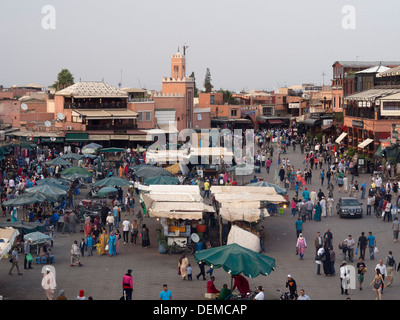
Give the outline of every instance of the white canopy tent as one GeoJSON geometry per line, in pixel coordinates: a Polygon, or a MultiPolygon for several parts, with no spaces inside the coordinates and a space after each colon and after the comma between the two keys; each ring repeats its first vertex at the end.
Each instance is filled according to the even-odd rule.
{"type": "Polygon", "coordinates": [[[146,188],[147,193],[142,193],[141,196],[150,217],[180,219],[198,220],[202,219],[203,212],[214,212],[213,207],[205,204],[202,201],[203,199],[200,194],[200,190],[198,186],[186,185],[152,185],[146,188]]]}
{"type": "Polygon", "coordinates": [[[214,196],[219,206],[219,213],[223,219],[230,221],[237,221],[256,222],[264,217],[268,217],[269,215],[266,208],[262,207],[262,202],[279,203],[285,203],[286,199],[284,196],[277,194],[273,187],[257,187],[235,186],[211,186],[211,192],[214,196]]]}

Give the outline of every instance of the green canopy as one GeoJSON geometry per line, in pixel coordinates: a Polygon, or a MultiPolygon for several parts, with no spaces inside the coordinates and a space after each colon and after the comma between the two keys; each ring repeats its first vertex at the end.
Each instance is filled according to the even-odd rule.
{"type": "Polygon", "coordinates": [[[61,156],[62,159],[66,159],[79,160],[85,157],[83,156],[85,155],[82,155],[74,153],[67,153],[69,154],[65,154],[61,156]]]}
{"type": "Polygon", "coordinates": [[[53,184],[42,184],[44,185],[36,186],[31,188],[27,188],[24,192],[31,193],[35,193],[39,192],[47,195],[50,196],[58,197],[63,196],[67,194],[67,190],[63,187],[53,184]]]}
{"type": "Polygon", "coordinates": [[[130,186],[131,184],[128,180],[117,177],[112,177],[106,178],[98,181],[93,184],[93,186],[120,186],[118,187],[126,186],[130,186]]]}
{"type": "Polygon", "coordinates": [[[139,165],[133,165],[129,167],[129,169],[134,170],[138,170],[145,167],[154,167],[154,166],[150,164],[145,164],[143,163],[139,165]]]}
{"type": "Polygon", "coordinates": [[[138,169],[135,173],[136,176],[142,178],[147,178],[159,176],[172,176],[172,173],[160,167],[152,166],[153,167],[146,166],[138,169]]]}
{"type": "Polygon", "coordinates": [[[48,177],[50,178],[47,178],[39,180],[36,181],[36,185],[49,184],[64,185],[68,185],[69,183],[69,182],[63,179],[57,179],[52,177],[48,177]]]}
{"type": "Polygon", "coordinates": [[[56,157],[58,158],[55,158],[46,162],[47,165],[52,166],[59,166],[57,165],[64,166],[70,166],[71,164],[71,163],[60,157],[56,157]]]}
{"type": "Polygon", "coordinates": [[[256,182],[248,184],[247,186],[262,187],[273,187],[277,193],[281,195],[285,195],[287,194],[287,190],[284,188],[278,186],[274,184],[264,181],[258,181],[260,182],[256,182]]]}
{"type": "Polygon", "coordinates": [[[40,232],[44,232],[46,231],[46,227],[45,223],[31,222],[33,223],[18,221],[20,222],[1,222],[0,224],[0,228],[13,227],[11,228],[18,229],[21,233],[21,231],[25,234],[26,234],[38,231],[40,232]]]}
{"type": "Polygon", "coordinates": [[[78,167],[74,166],[76,167],[71,167],[64,170],[60,172],[60,174],[65,176],[75,174],[80,174],[84,176],[89,177],[93,175],[93,173],[81,167],[78,167]]]}
{"type": "Polygon", "coordinates": [[[104,198],[102,197],[106,197],[110,195],[111,194],[117,193],[118,191],[119,190],[113,187],[104,187],[100,189],[97,194],[98,196],[104,198]]]}
{"type": "Polygon", "coordinates": [[[381,146],[382,145],[379,145],[374,155],[377,157],[382,157],[383,155],[383,150],[381,146]]]}
{"type": "Polygon", "coordinates": [[[199,251],[195,253],[194,257],[197,262],[203,261],[208,265],[214,268],[222,268],[231,275],[243,274],[248,277],[253,278],[262,275],[266,276],[275,270],[275,259],[249,249],[243,247],[235,243],[227,245],[213,248],[199,251]]]}
{"type": "Polygon", "coordinates": [[[28,239],[32,241],[31,245],[39,244],[44,243],[51,240],[51,237],[48,235],[44,233],[39,231],[35,231],[28,234],[25,234],[23,238],[24,238],[24,241],[27,241],[28,239]]]}
{"type": "Polygon", "coordinates": [[[35,192],[37,193],[27,193],[23,194],[18,197],[9,200],[2,203],[3,206],[8,207],[20,207],[25,205],[29,205],[38,203],[49,202],[55,202],[57,201],[57,197],[40,192],[35,192]]]}
{"type": "Polygon", "coordinates": [[[125,152],[125,149],[121,148],[117,148],[113,147],[115,148],[111,147],[113,148],[105,148],[100,150],[100,153],[106,153],[121,152],[125,152]]]}
{"type": "Polygon", "coordinates": [[[176,185],[179,183],[178,178],[169,176],[156,176],[154,177],[150,177],[144,180],[144,183],[147,185],[176,185]]]}

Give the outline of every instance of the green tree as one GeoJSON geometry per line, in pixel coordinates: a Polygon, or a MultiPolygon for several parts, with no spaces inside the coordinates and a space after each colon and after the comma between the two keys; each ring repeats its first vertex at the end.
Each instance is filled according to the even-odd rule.
{"type": "Polygon", "coordinates": [[[204,85],[205,91],[206,93],[210,93],[212,91],[213,85],[211,83],[211,74],[209,68],[208,69],[207,67],[204,81],[204,85]]]}
{"type": "Polygon", "coordinates": [[[225,90],[221,88],[218,92],[223,94],[223,102],[228,104],[233,105],[239,104],[237,100],[232,96],[232,92],[228,90],[225,90]]]}
{"type": "Polygon", "coordinates": [[[57,80],[52,86],[54,88],[58,91],[63,89],[74,84],[74,78],[70,71],[67,69],[63,69],[58,73],[57,80]]]}
{"type": "Polygon", "coordinates": [[[198,89],[196,85],[196,80],[194,72],[192,72],[190,76],[190,77],[194,79],[194,97],[198,97],[198,89]]]}

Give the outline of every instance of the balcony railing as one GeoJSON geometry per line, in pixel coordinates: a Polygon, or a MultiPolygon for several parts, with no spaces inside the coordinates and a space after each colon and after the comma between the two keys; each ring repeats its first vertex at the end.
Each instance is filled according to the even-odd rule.
{"type": "Polygon", "coordinates": [[[345,116],[349,116],[354,117],[368,119],[375,119],[375,111],[367,108],[350,108],[352,107],[345,109],[345,116]]]}
{"type": "Polygon", "coordinates": [[[129,97],[128,102],[143,103],[149,102],[153,102],[153,99],[151,98],[130,98],[129,97]]]}
{"type": "Polygon", "coordinates": [[[138,128],[137,124],[133,124],[127,125],[129,124],[117,125],[106,124],[103,124],[99,125],[86,125],[86,130],[93,130],[97,131],[104,130],[134,130],[138,128]]]}

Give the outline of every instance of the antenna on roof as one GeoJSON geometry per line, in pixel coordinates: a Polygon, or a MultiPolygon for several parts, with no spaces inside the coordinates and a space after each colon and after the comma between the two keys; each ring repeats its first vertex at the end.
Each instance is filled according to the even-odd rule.
{"type": "Polygon", "coordinates": [[[184,45],[183,48],[183,54],[185,57],[186,49],[190,47],[186,45],[184,45]]]}
{"type": "Polygon", "coordinates": [[[119,88],[121,88],[122,82],[122,68],[121,70],[121,75],[120,82],[118,84],[119,88]]]}

